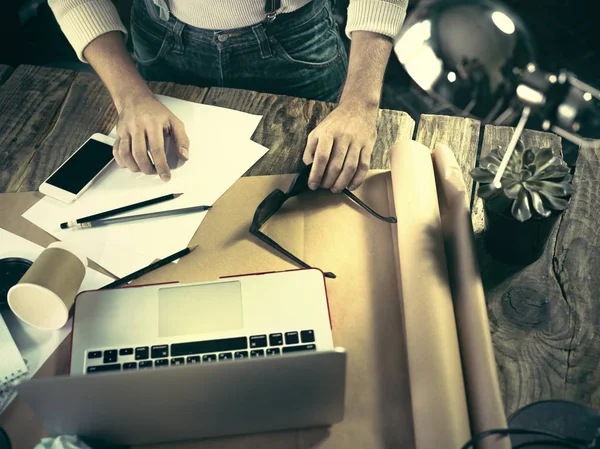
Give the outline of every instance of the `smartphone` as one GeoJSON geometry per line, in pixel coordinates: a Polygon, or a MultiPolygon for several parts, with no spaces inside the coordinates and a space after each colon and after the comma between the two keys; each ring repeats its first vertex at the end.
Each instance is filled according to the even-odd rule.
{"type": "Polygon", "coordinates": [[[38,187],[41,193],[67,203],[72,203],[83,194],[96,178],[102,174],[110,165],[114,159],[112,151],[114,139],[98,133],[93,135],[76,151],[53,173],[38,187]]]}

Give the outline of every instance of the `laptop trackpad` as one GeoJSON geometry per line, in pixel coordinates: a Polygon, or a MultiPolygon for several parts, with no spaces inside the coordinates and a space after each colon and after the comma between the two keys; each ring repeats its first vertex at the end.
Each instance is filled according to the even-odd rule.
{"type": "Polygon", "coordinates": [[[169,337],[193,334],[241,329],[243,325],[243,315],[240,280],[210,284],[163,288],[159,289],[158,296],[159,337],[169,337]]]}

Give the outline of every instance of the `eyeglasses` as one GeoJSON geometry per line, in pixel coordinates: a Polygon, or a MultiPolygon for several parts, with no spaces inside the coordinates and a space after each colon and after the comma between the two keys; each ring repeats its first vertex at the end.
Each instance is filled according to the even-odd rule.
{"type": "MultiPolygon", "coordinates": [[[[258,206],[254,215],[250,229],[250,233],[274,249],[286,256],[297,264],[305,268],[310,268],[312,267],[288,251],[268,236],[261,232],[260,228],[279,210],[288,199],[299,195],[309,190],[308,183],[308,178],[313,164],[304,167],[294,178],[287,192],[277,189],[270,193],[258,206]]],[[[386,217],[379,214],[369,207],[348,189],[345,189],[341,192],[373,216],[383,221],[390,223],[397,223],[396,217],[386,217]]],[[[331,272],[325,272],[324,275],[329,278],[336,278],[335,274],[331,272]]]]}

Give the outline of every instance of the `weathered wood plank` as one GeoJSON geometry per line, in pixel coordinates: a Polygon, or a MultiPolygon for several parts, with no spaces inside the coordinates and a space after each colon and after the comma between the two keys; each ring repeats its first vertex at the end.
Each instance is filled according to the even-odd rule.
{"type": "Polygon", "coordinates": [[[61,109],[57,113],[53,127],[39,142],[34,153],[30,159],[24,162],[24,166],[16,183],[15,191],[29,191],[36,190],[43,181],[83,143],[94,133],[107,133],[115,123],[116,115],[109,94],[97,76],[91,73],[78,73],[72,83],[61,109]]]}
{"type": "MultiPolygon", "coordinates": [[[[300,165],[308,133],[335,108],[335,104],[290,97],[232,89],[211,88],[205,99],[205,104],[220,106],[265,116],[251,139],[271,150],[245,174],[248,175],[281,174],[296,172],[300,165]]],[[[378,122],[378,135],[371,163],[372,168],[387,168],[389,164],[388,150],[398,138],[411,138],[415,123],[407,113],[396,111],[380,110],[378,122]]]]}
{"type": "Polygon", "coordinates": [[[17,68],[13,74],[0,88],[0,192],[13,192],[17,190],[22,182],[29,161],[34,155],[38,147],[53,127],[57,115],[66,97],[75,76],[74,71],[22,65],[17,68]]]}
{"type": "Polygon", "coordinates": [[[205,88],[189,85],[181,85],[169,82],[152,82],[148,84],[154,93],[168,96],[192,102],[201,103],[203,102],[210,88],[205,88]]]}
{"type": "Polygon", "coordinates": [[[432,149],[439,143],[446,144],[452,149],[461,168],[467,189],[468,196],[471,197],[472,187],[473,183],[469,173],[471,169],[475,167],[480,133],[480,122],[474,119],[461,117],[430,115],[425,114],[420,117],[415,140],[432,149]]]}
{"type": "Polygon", "coordinates": [[[379,112],[377,124],[377,138],[371,161],[371,168],[376,169],[388,169],[390,165],[389,156],[389,149],[395,144],[397,140],[407,139],[411,139],[414,133],[415,122],[408,113],[400,111],[381,109],[379,112]]]}
{"type": "Polygon", "coordinates": [[[566,359],[564,377],[564,394],[567,399],[583,403],[596,410],[600,409],[600,324],[600,305],[597,300],[600,289],[600,233],[598,229],[600,202],[600,186],[598,182],[598,173],[600,169],[600,141],[596,141],[595,148],[590,147],[580,148],[573,184],[575,192],[560,224],[557,242],[554,249],[553,271],[560,286],[564,301],[568,307],[570,324],[566,352],[566,359]]]}
{"type": "MultiPolygon", "coordinates": [[[[571,308],[563,297],[553,266],[554,254],[559,225],[555,227],[542,258],[524,268],[499,263],[486,254],[483,244],[484,221],[481,200],[478,199],[473,210],[473,221],[476,234],[477,251],[488,305],[488,312],[503,399],[507,415],[523,406],[538,400],[568,398],[565,389],[565,378],[568,368],[567,350],[573,334],[571,308]]],[[[507,145],[514,130],[507,127],[486,126],[483,140],[482,157],[499,145],[507,145]]],[[[522,139],[526,146],[541,146],[552,147],[557,153],[561,152],[560,138],[556,135],[526,130],[522,139]]]]}
{"type": "Polygon", "coordinates": [[[10,77],[14,70],[12,66],[4,65],[0,64],[0,85],[2,84],[10,77]]]}
{"type": "MultiPolygon", "coordinates": [[[[78,73],[74,80],[52,130],[41,143],[23,171],[21,177],[21,181],[16,191],[29,191],[37,189],[41,182],[48,176],[84,142],[94,133],[108,134],[117,122],[117,113],[107,90],[99,78],[94,73],[78,73]]],[[[202,100],[207,90],[192,86],[183,86],[170,83],[153,83],[149,86],[156,93],[198,102],[202,100]]]]}

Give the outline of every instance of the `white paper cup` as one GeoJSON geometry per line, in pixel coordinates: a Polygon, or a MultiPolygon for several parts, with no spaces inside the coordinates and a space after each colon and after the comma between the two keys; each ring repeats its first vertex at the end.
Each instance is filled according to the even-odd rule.
{"type": "Polygon", "coordinates": [[[86,257],[73,247],[62,242],[55,242],[41,253],[17,285],[13,286],[8,293],[8,304],[15,315],[24,322],[39,329],[52,330],[58,329],[64,326],[68,320],[69,310],[72,305],[84,279],[87,263],[86,257]]]}

